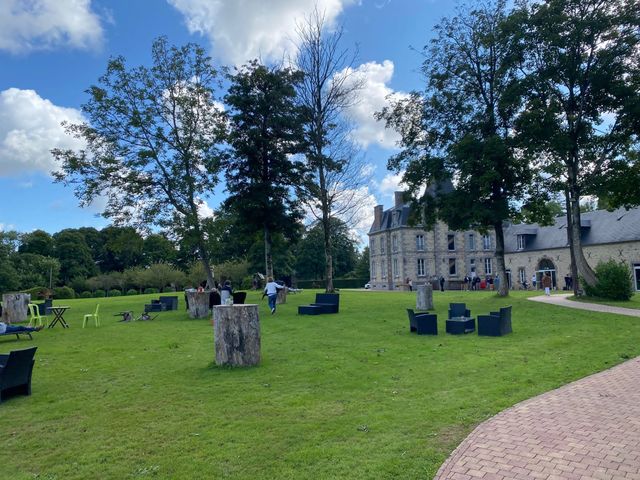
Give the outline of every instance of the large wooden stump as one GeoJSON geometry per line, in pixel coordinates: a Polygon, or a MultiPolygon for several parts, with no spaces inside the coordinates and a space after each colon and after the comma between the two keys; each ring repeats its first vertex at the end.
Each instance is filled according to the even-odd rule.
{"type": "Polygon", "coordinates": [[[191,291],[187,289],[186,293],[188,304],[189,318],[209,318],[209,307],[210,291],[205,291],[199,292],[195,290],[191,291]]]}
{"type": "Polygon", "coordinates": [[[425,285],[418,285],[416,292],[416,310],[433,310],[433,289],[432,284],[428,283],[425,285]]]}
{"type": "Polygon", "coordinates": [[[217,365],[242,366],[250,366],[257,365],[260,360],[260,330],[258,312],[258,305],[252,304],[238,304],[234,305],[223,305],[214,307],[214,332],[215,360],[217,365]]]}
{"type": "Polygon", "coordinates": [[[10,293],[8,294],[3,294],[2,297],[3,306],[2,311],[2,321],[9,324],[19,322],[23,322],[27,320],[28,310],[28,305],[31,299],[31,295],[26,293],[10,293]]]}
{"type": "Polygon", "coordinates": [[[280,289],[277,292],[276,304],[284,304],[286,303],[287,295],[287,287],[280,289]]]}

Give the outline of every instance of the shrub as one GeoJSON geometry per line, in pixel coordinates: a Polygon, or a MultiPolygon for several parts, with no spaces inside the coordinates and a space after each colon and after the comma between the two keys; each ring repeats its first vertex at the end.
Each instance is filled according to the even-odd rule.
{"type": "Polygon", "coordinates": [[[116,289],[111,289],[109,292],[109,296],[112,297],[122,296],[122,292],[120,290],[116,289]]]}
{"type": "Polygon", "coordinates": [[[105,297],[106,295],[106,294],[105,290],[99,289],[98,289],[94,291],[93,296],[94,298],[105,297]]]}
{"type": "Polygon", "coordinates": [[[127,296],[132,295],[137,295],[138,293],[139,292],[135,289],[128,289],[126,293],[127,296]]]}
{"type": "Polygon", "coordinates": [[[70,287],[64,286],[62,287],[55,287],[53,290],[53,297],[56,299],[71,299],[75,298],[75,291],[70,287]]]}
{"type": "Polygon", "coordinates": [[[613,259],[606,262],[599,262],[595,268],[596,284],[591,286],[583,282],[587,296],[599,297],[606,299],[627,301],[632,297],[633,293],[631,278],[631,271],[628,265],[623,262],[617,262],[613,259]]]}
{"type": "Polygon", "coordinates": [[[81,298],[90,298],[92,297],[92,293],[89,291],[83,291],[80,295],[81,298]]]}
{"type": "Polygon", "coordinates": [[[145,294],[155,294],[159,293],[159,290],[156,288],[146,288],[144,291],[145,294]]]}
{"type": "Polygon", "coordinates": [[[42,300],[51,296],[52,291],[45,287],[34,287],[23,291],[31,295],[31,299],[34,300],[39,299],[37,300],[42,300]]]}

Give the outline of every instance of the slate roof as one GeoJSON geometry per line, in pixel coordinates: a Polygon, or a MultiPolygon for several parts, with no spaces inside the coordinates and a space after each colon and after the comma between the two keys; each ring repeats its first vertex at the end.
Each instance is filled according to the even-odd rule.
{"type": "MultiPolygon", "coordinates": [[[[635,208],[628,210],[621,208],[611,212],[604,210],[582,213],[581,218],[583,227],[582,232],[583,245],[590,245],[625,242],[630,241],[640,241],[640,208],[635,208]]],[[[558,216],[552,226],[541,226],[537,224],[511,224],[505,228],[505,253],[517,252],[517,235],[521,234],[526,235],[526,247],[523,251],[542,250],[568,247],[566,220],[566,216],[558,216]]],[[[379,229],[372,225],[369,234],[404,226],[408,226],[408,219],[410,211],[410,205],[406,204],[397,208],[393,207],[383,212],[379,229]],[[395,211],[400,211],[399,221],[394,225],[393,218],[395,211]]]]}

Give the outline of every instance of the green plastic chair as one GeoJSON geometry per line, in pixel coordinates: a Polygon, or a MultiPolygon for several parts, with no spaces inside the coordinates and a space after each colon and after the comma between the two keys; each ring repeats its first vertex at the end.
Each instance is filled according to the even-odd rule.
{"type": "Polygon", "coordinates": [[[47,321],[49,317],[40,315],[38,306],[36,304],[28,303],[28,308],[30,315],[30,319],[28,325],[29,327],[46,326],[47,321]]]}
{"type": "Polygon", "coordinates": [[[87,322],[91,320],[92,317],[95,321],[95,323],[96,327],[100,326],[99,313],[99,309],[100,305],[98,304],[97,303],[95,313],[89,314],[85,314],[83,320],[83,327],[84,329],[87,323],[87,322]]]}

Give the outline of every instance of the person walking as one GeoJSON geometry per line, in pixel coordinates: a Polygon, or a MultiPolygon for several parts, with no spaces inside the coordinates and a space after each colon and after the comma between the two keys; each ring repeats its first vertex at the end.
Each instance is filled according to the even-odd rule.
{"type": "Polygon", "coordinates": [[[545,294],[546,296],[550,296],[550,289],[552,285],[552,279],[549,273],[547,272],[542,278],[541,282],[543,289],[544,287],[545,294]]]}
{"type": "Polygon", "coordinates": [[[444,292],[444,288],[445,280],[443,276],[441,276],[439,280],[440,288],[441,292],[444,292]]]}
{"type": "Polygon", "coordinates": [[[412,288],[412,280],[410,279],[407,280],[407,284],[408,286],[410,291],[414,290],[412,288]]]}
{"type": "Polygon", "coordinates": [[[269,307],[271,311],[271,314],[275,314],[276,308],[276,302],[278,291],[284,288],[284,287],[275,282],[272,277],[268,277],[268,282],[265,287],[264,292],[267,295],[269,307]]]}
{"type": "Polygon", "coordinates": [[[233,298],[232,297],[233,291],[230,280],[226,280],[220,290],[221,302],[222,305],[225,305],[229,303],[229,299],[233,298]]]}
{"type": "Polygon", "coordinates": [[[531,280],[531,284],[534,290],[536,289],[536,286],[537,280],[535,272],[532,276],[531,280]]]}

